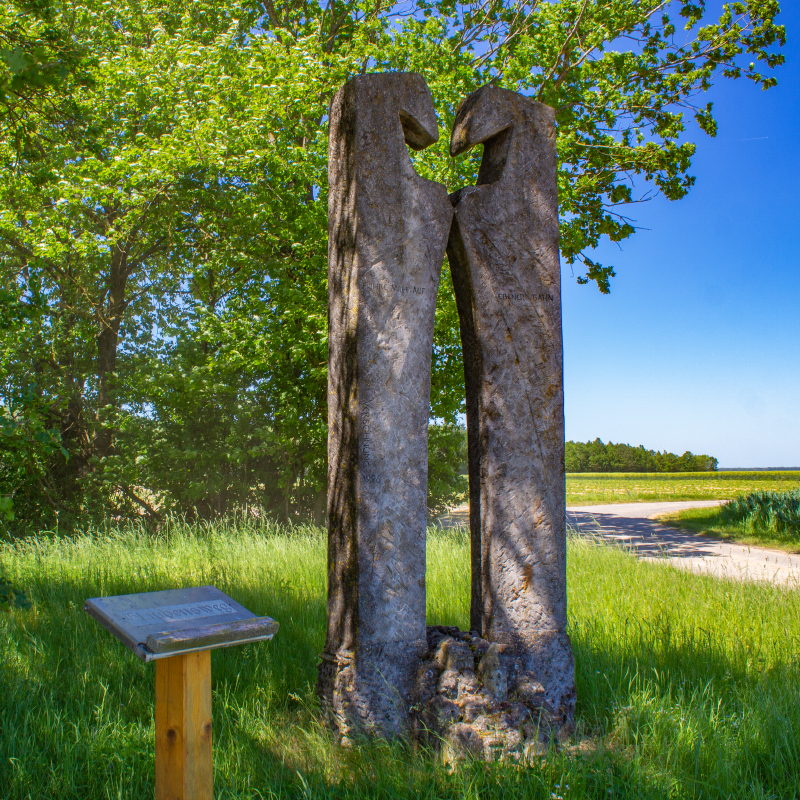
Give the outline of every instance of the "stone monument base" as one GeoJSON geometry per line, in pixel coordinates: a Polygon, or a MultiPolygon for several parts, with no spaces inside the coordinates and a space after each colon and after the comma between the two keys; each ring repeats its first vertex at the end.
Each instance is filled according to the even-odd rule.
{"type": "Polygon", "coordinates": [[[323,653],[318,671],[317,692],[326,723],[337,732],[340,744],[347,747],[360,735],[403,736],[408,735],[408,698],[413,695],[413,677],[415,669],[425,651],[425,641],[421,639],[415,642],[389,642],[381,646],[361,647],[359,665],[353,651],[346,651],[334,655],[323,653]]]}
{"type": "Polygon", "coordinates": [[[442,751],[443,757],[450,762],[472,757],[487,761],[508,760],[523,762],[546,753],[550,746],[567,738],[573,731],[570,709],[553,709],[544,698],[544,688],[535,675],[522,669],[520,660],[497,644],[491,644],[475,633],[462,632],[456,627],[430,626],[427,630],[428,651],[419,664],[411,711],[414,738],[442,751]]]}

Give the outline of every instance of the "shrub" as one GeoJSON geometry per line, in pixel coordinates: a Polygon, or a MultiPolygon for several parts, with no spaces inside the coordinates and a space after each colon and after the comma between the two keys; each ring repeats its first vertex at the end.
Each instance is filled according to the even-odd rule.
{"type": "Polygon", "coordinates": [[[429,518],[433,518],[445,512],[447,508],[464,500],[468,489],[468,482],[465,474],[467,470],[467,438],[466,429],[460,425],[446,424],[430,424],[428,430],[428,490],[427,501],[429,518]]]}

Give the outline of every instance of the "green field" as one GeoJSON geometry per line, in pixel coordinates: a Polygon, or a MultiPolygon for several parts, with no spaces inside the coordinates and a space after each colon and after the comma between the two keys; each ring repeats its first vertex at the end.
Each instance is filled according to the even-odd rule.
{"type": "MultiPolygon", "coordinates": [[[[273,615],[282,625],[273,641],[213,653],[216,799],[251,798],[554,798],[797,798],[800,757],[800,593],[762,585],[724,582],[638,561],[618,550],[571,541],[569,547],[570,631],[576,656],[578,699],[576,739],[569,748],[527,767],[473,764],[449,772],[432,753],[401,744],[377,744],[342,752],[316,721],[315,671],[324,636],[325,535],[320,529],[281,529],[244,522],[197,528],[174,524],[154,536],[135,528],[0,544],[0,573],[33,599],[33,608],[0,614],[0,719],[0,796],[5,800],[41,799],[152,798],[154,668],[141,663],[81,610],[86,597],[214,583],[256,613],[273,615]]],[[[464,531],[429,533],[428,621],[466,626],[468,613],[468,544],[464,531]]]]}
{"type": "Polygon", "coordinates": [[[800,472],[796,471],[739,471],[733,472],[669,473],[567,473],[567,505],[583,505],[613,503],[671,501],[718,499],[728,499],[757,490],[784,491],[800,488],[800,472]]]}

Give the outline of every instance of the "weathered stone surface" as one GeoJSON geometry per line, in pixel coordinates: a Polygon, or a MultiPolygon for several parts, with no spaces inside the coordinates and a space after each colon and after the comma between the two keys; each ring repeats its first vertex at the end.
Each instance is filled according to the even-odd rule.
{"type": "Polygon", "coordinates": [[[414,169],[405,144],[420,150],[439,138],[430,92],[420,75],[395,73],[356,76],[335,95],[330,112],[329,177],[329,254],[328,515],[329,521],[327,638],[317,686],[324,707],[343,738],[360,731],[391,735],[407,730],[408,706],[421,654],[426,651],[425,612],[425,548],[427,473],[427,434],[434,311],[442,261],[453,213],[444,186],[421,178],[414,169]]]}
{"type": "Polygon", "coordinates": [[[428,649],[418,669],[412,714],[415,738],[441,749],[444,760],[450,762],[465,759],[526,761],[545,752],[573,731],[570,722],[543,701],[532,686],[530,675],[522,670],[522,661],[512,653],[503,653],[498,645],[488,642],[476,634],[462,632],[455,628],[437,626],[427,628],[428,649]],[[459,654],[452,660],[442,658],[442,651],[459,654]],[[471,654],[464,658],[465,650],[471,654]]]}
{"type": "Polygon", "coordinates": [[[543,685],[543,700],[566,720],[574,710],[574,663],[566,626],[566,562],[562,341],[554,112],[550,108],[515,93],[487,85],[468,97],[459,109],[450,141],[453,156],[483,142],[484,153],[477,184],[450,195],[456,213],[447,249],[460,317],[466,383],[472,552],[471,627],[521,659],[522,668],[543,685]]]}

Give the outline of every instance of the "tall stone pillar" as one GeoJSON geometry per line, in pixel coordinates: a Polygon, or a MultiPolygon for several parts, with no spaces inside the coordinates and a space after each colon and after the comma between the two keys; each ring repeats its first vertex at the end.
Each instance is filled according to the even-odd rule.
{"type": "Polygon", "coordinates": [[[451,138],[452,156],[483,142],[484,152],[477,185],[451,195],[456,214],[447,249],[460,318],[466,382],[472,555],[471,627],[516,660],[527,679],[541,682],[545,700],[563,719],[571,719],[574,708],[574,664],[567,627],[563,381],[556,145],[553,109],[518,94],[487,85],[469,96],[459,108],[451,138]]]}
{"type": "Polygon", "coordinates": [[[434,313],[441,268],[453,211],[445,188],[416,174],[405,145],[421,150],[439,139],[431,95],[421,75],[393,73],[363,75],[350,80],[335,96],[330,111],[329,180],[328,587],[328,622],[326,643],[319,672],[318,693],[330,720],[344,738],[356,731],[390,735],[407,731],[409,701],[420,656],[426,649],[425,552],[427,477],[427,434],[434,313]]]}

